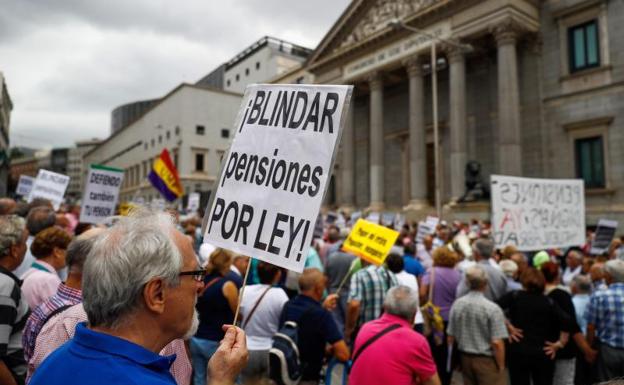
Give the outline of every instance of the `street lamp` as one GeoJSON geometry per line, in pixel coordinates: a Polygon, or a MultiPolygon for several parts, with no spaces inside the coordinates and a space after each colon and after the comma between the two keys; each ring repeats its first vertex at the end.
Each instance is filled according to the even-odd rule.
{"type": "Polygon", "coordinates": [[[441,42],[458,48],[465,52],[473,52],[472,46],[436,36],[427,31],[404,24],[401,20],[393,19],[386,24],[393,29],[403,29],[428,37],[431,41],[431,58],[432,88],[432,112],[434,140],[434,157],[435,191],[435,204],[437,217],[442,219],[441,198],[440,152],[439,143],[438,107],[437,86],[437,67],[436,40],[441,42]]]}

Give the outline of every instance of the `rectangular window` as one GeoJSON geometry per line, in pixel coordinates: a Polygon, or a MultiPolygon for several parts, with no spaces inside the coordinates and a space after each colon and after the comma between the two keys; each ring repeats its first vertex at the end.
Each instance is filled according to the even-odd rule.
{"type": "Polygon", "coordinates": [[[173,158],[174,165],[177,169],[178,165],[178,153],[176,149],[173,154],[174,160],[173,158]]]}
{"type": "Polygon", "coordinates": [[[575,151],[576,177],[584,179],[586,188],[602,188],[606,187],[605,178],[603,147],[603,139],[601,135],[596,137],[584,138],[575,140],[575,151]]]}
{"type": "Polygon", "coordinates": [[[229,129],[222,129],[221,132],[221,137],[224,138],[229,138],[229,129]]]}
{"type": "Polygon", "coordinates": [[[597,20],[593,20],[582,24],[571,27],[568,31],[570,68],[570,73],[594,67],[598,67],[600,64],[598,26],[597,20]]]}
{"type": "Polygon", "coordinates": [[[256,62],[255,66],[256,70],[259,70],[260,68],[260,62],[256,62]]]}
{"type": "Polygon", "coordinates": [[[199,172],[203,172],[204,170],[204,154],[202,153],[196,153],[195,156],[195,171],[199,172]]]}
{"type": "Polygon", "coordinates": [[[198,125],[196,127],[196,134],[199,135],[205,135],[205,127],[206,126],[198,125]]]}

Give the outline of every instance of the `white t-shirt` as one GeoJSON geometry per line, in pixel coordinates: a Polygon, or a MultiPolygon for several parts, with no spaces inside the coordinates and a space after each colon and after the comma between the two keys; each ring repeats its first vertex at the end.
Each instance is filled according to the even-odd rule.
{"type": "Polygon", "coordinates": [[[249,350],[267,350],[271,348],[272,342],[272,338],[278,330],[280,316],[284,305],[288,300],[286,293],[280,288],[271,288],[262,299],[260,303],[252,315],[247,325],[247,317],[264,291],[267,289],[268,285],[262,284],[253,284],[245,287],[241,301],[240,311],[243,318],[243,323],[247,338],[247,346],[249,350]]]}
{"type": "MultiPolygon", "coordinates": [[[[415,291],[418,296],[419,290],[418,281],[414,275],[407,272],[404,270],[399,273],[395,274],[400,285],[406,286],[415,291]]],[[[420,324],[424,323],[423,316],[422,318],[422,313],[418,309],[415,319],[415,324],[420,324]]]]}

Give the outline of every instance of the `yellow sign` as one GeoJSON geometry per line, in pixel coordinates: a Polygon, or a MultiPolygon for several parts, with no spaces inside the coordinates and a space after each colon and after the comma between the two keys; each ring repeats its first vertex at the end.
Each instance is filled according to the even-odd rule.
{"type": "Polygon", "coordinates": [[[342,249],[360,257],[369,262],[376,265],[382,265],[391,248],[395,243],[399,235],[399,232],[377,224],[372,223],[362,219],[358,219],[349,236],[344,242],[342,249]]]}

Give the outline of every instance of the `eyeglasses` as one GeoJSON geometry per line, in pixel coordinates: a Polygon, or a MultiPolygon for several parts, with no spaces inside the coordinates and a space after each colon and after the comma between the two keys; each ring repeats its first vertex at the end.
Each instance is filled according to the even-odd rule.
{"type": "Polygon", "coordinates": [[[192,276],[194,280],[198,282],[202,282],[207,273],[208,272],[204,269],[200,269],[202,270],[187,271],[181,272],[179,274],[180,276],[184,276],[188,275],[192,276]]]}

